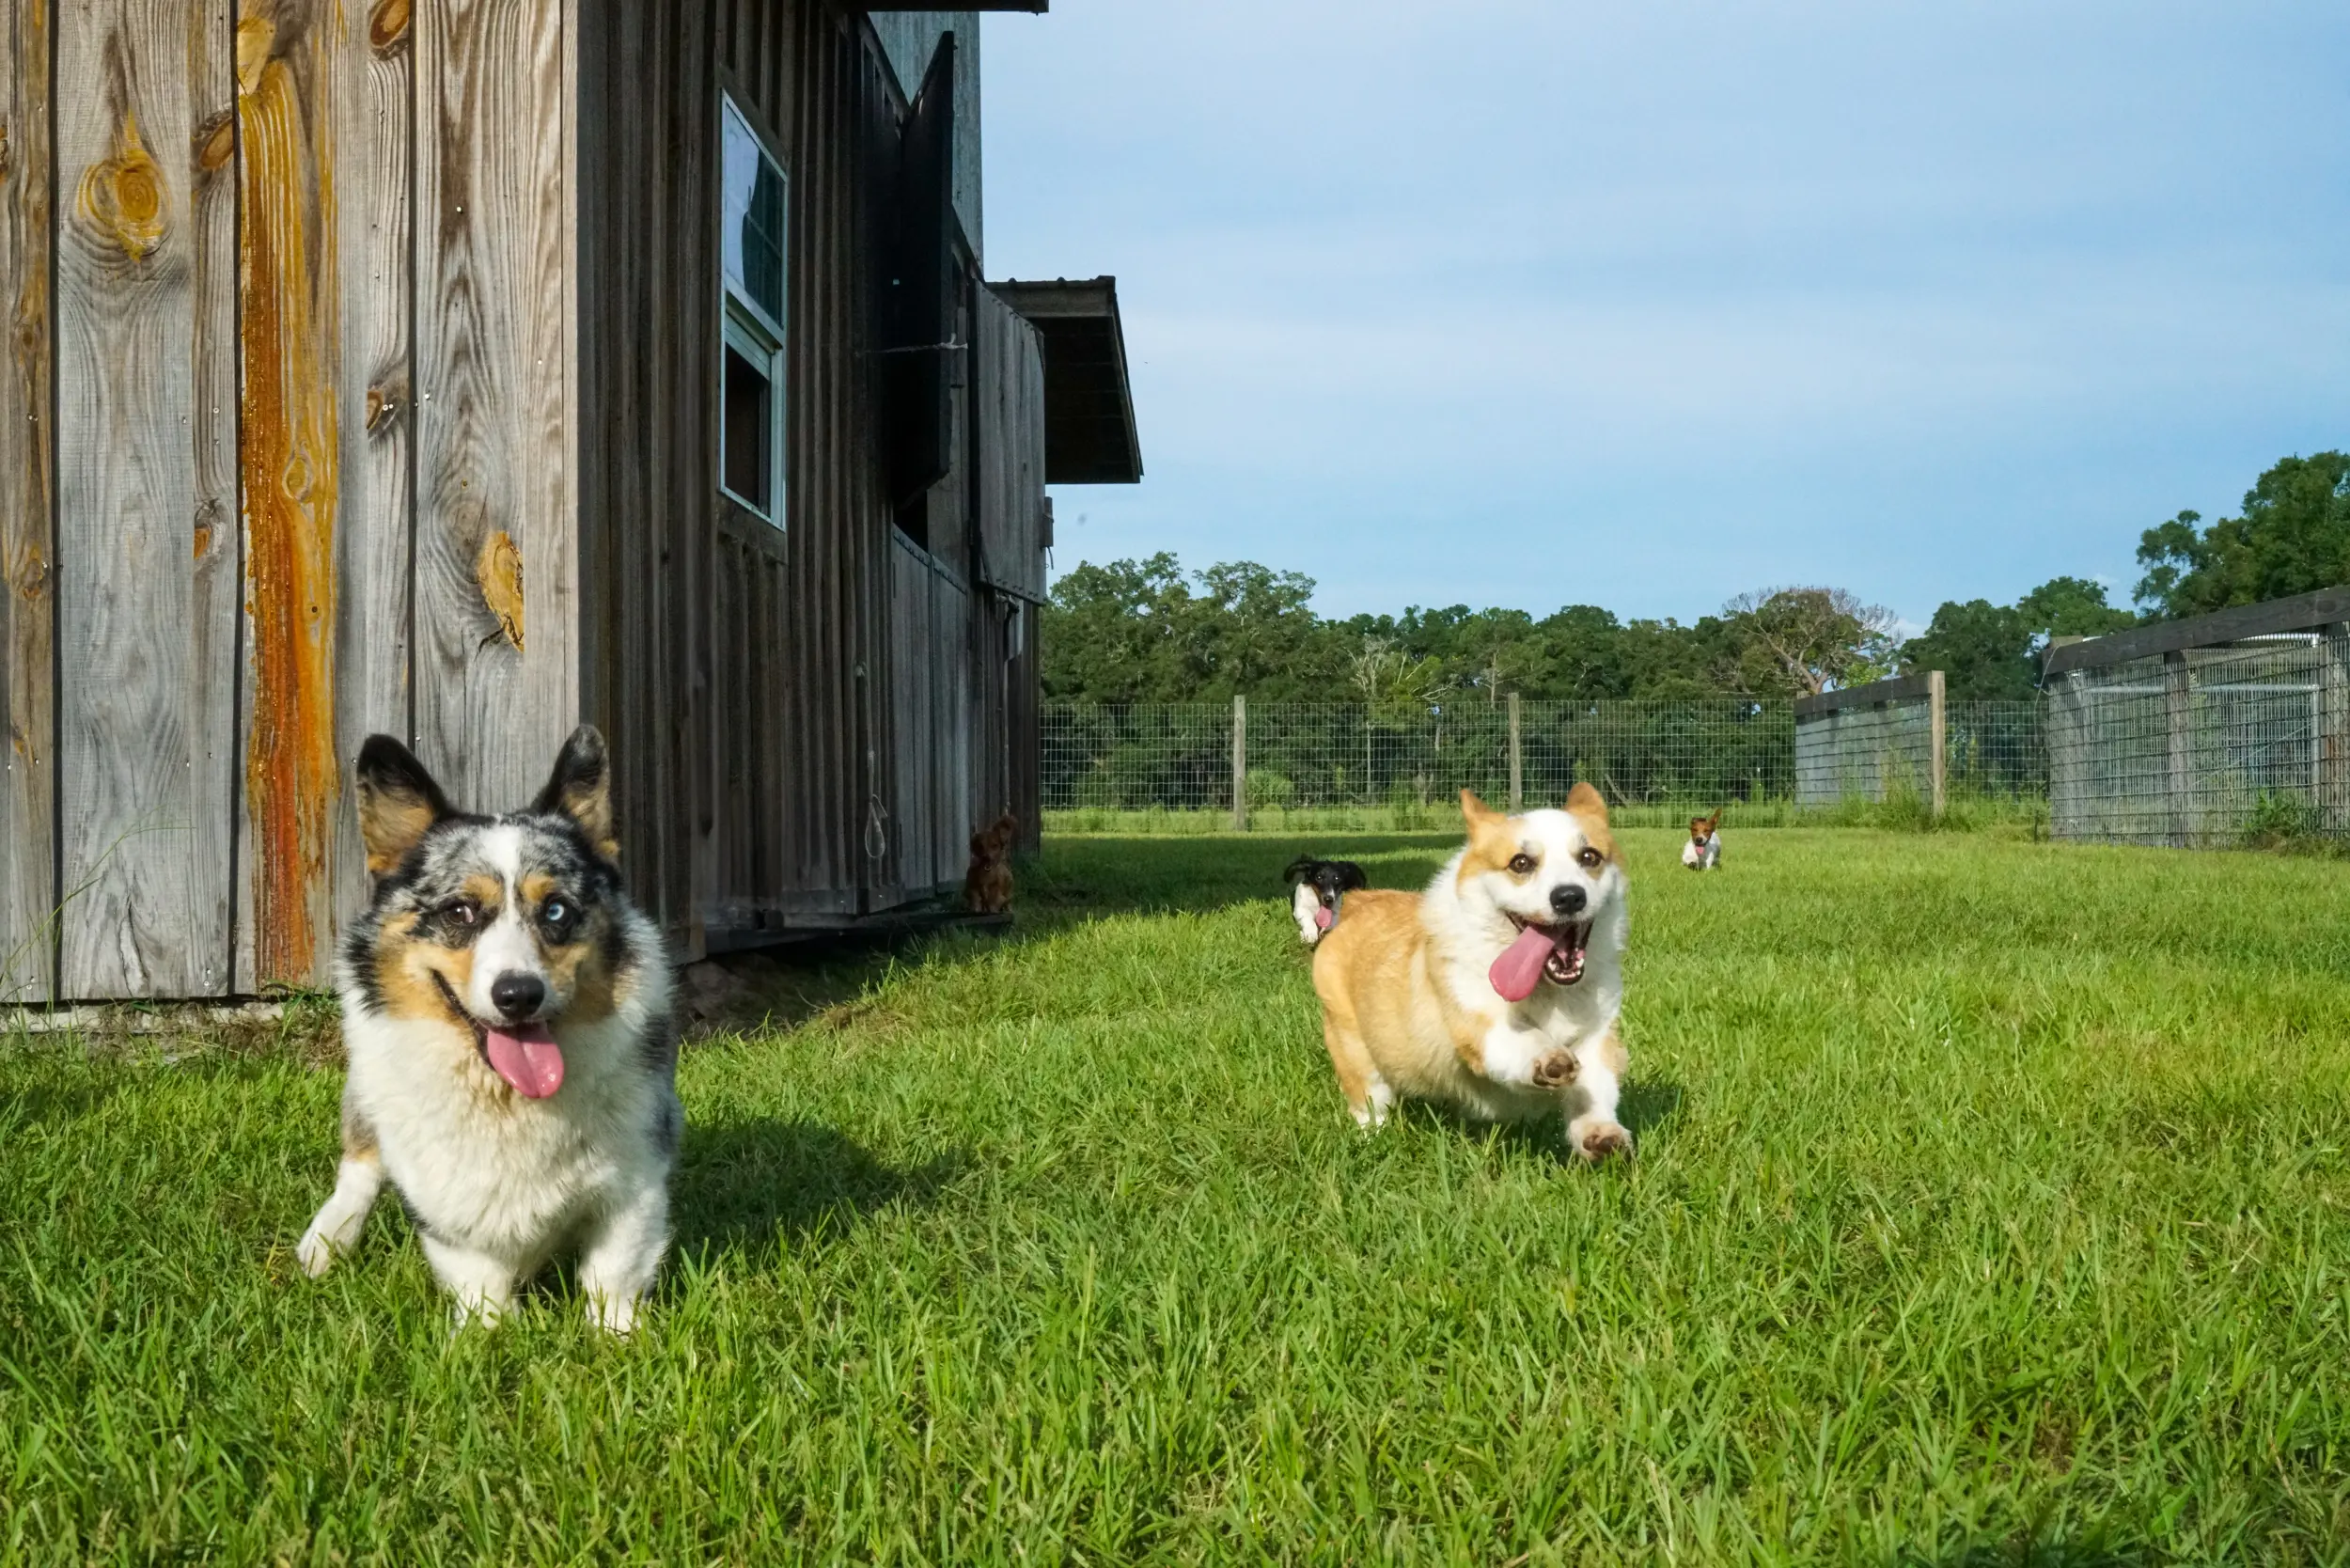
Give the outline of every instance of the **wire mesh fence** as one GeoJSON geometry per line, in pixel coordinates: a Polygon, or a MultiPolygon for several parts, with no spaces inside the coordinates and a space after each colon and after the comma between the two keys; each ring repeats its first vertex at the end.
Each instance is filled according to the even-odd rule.
{"type": "MultiPolygon", "coordinates": [[[[1664,814],[1738,802],[1784,808],[1793,791],[1793,717],[1788,705],[1740,699],[1683,702],[1471,702],[1407,714],[1382,714],[1357,704],[1249,704],[1241,729],[1245,819],[1256,826],[1289,826],[1302,815],[1340,816],[1349,825],[1422,825],[1449,816],[1463,787],[1496,803],[1558,804],[1579,780],[1594,784],[1616,808],[1664,814]]],[[[1046,705],[1042,714],[1042,805],[1058,826],[1105,825],[1131,814],[1230,820],[1234,793],[1233,711],[1217,704],[1046,705]]]]}
{"type": "MultiPolygon", "coordinates": [[[[1623,823],[1664,823],[1730,805],[1747,824],[1798,820],[1798,809],[1885,795],[1886,765],[1802,780],[1794,708],[1789,703],[1723,698],[1663,702],[1474,701],[1411,713],[1379,713],[1360,704],[1246,704],[1235,749],[1235,711],[1226,704],[1046,704],[1042,714],[1042,804],[1054,829],[1286,827],[1305,825],[1413,828],[1449,823],[1463,787],[1496,804],[1559,804],[1577,781],[1593,784],[1623,823]],[[1233,812],[1237,760],[1245,810],[1233,812]]],[[[2038,803],[2046,795],[2045,745],[2040,703],[1950,704],[1946,762],[1952,798],[2038,803]]],[[[1922,774],[1923,720],[1904,716],[1880,736],[1922,774]]],[[[1863,756],[1865,725],[1847,719],[1848,757],[1863,756]]]]}
{"type": "Polygon", "coordinates": [[[1952,702],[1948,706],[1945,739],[1945,769],[1948,792],[1952,799],[2027,803],[2046,801],[2048,789],[2047,706],[2043,700],[1952,702]]]}
{"type": "Polygon", "coordinates": [[[2336,627],[2254,636],[2068,671],[2049,686],[2048,742],[2051,830],[2061,839],[2202,847],[2240,841],[2248,835],[2340,834],[2350,828],[2350,638],[2336,627]]]}

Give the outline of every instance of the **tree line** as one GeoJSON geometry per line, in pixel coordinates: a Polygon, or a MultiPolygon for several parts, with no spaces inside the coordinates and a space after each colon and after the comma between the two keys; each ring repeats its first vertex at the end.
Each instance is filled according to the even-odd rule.
{"type": "Polygon", "coordinates": [[[2191,510],[2142,533],[2133,607],[2111,604],[2101,584],[2060,575],[2002,606],[1982,599],[1940,604],[1924,633],[1903,640],[1892,613],[1838,587],[1799,585],[1757,589],[1693,620],[1621,619],[1601,606],[1571,605],[1541,618],[1521,610],[1457,605],[1330,619],[1313,612],[1311,578],[1244,561],[1187,572],[1173,554],[1076,567],[1055,583],[1042,620],[1042,682],[1047,698],[1104,702],[1227,700],[1236,693],[1269,701],[1362,700],[1381,710],[1425,708],[1465,695],[1496,703],[1506,692],[1544,699],[1669,699],[1733,695],[1779,699],[1862,682],[1909,669],[1943,668],[1953,699],[2028,698],[2036,687],[2039,659],[2052,636],[2091,635],[2350,582],[2350,454],[2329,451],[2280,461],[2246,494],[2241,515],[2206,523],[2191,510]]]}

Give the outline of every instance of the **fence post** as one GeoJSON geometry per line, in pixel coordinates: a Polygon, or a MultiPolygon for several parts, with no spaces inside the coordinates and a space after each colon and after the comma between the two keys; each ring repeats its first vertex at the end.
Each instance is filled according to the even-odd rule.
{"type": "Polygon", "coordinates": [[[1929,763],[1931,809],[1933,816],[1939,818],[1945,809],[1947,767],[1946,687],[1945,672],[1937,669],[1928,672],[1928,691],[1930,760],[1929,763]]]}
{"type": "Polygon", "coordinates": [[[1523,810],[1523,764],[1520,695],[1513,691],[1507,696],[1508,737],[1508,765],[1510,810],[1515,813],[1523,810]]]}
{"type": "Polygon", "coordinates": [[[1246,794],[1246,712],[1245,696],[1236,694],[1233,699],[1231,739],[1232,797],[1231,828],[1236,833],[1246,831],[1248,811],[1246,794]]]}
{"type": "Polygon", "coordinates": [[[2337,623],[2319,627],[2321,664],[2321,719],[2317,740],[2317,805],[2323,831],[2340,833],[2350,821],[2350,624],[2337,623]]]}
{"type": "Polygon", "coordinates": [[[2165,681],[2168,745],[2167,790],[2170,820],[2170,837],[2174,845],[2185,847],[2191,843],[2189,815],[2191,778],[2190,731],[2190,673],[2186,651],[2176,651],[2163,654],[2165,681]]]}

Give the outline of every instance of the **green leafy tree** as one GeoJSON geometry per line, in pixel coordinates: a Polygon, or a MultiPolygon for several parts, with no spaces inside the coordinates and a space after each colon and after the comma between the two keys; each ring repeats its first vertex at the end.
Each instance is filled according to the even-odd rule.
{"type": "Polygon", "coordinates": [[[2137,557],[2144,572],[2135,595],[2153,619],[2176,619],[2350,583],[2350,454],[2327,450],[2310,457],[2287,457],[2265,472],[2244,499],[2242,515],[2202,526],[2201,514],[2187,510],[2143,534],[2137,557]]]}
{"type": "Polygon", "coordinates": [[[2040,657],[2052,635],[2102,635],[2136,623],[2133,613],[2107,604],[2104,587],[2087,578],[2060,576],[2028,592],[2013,606],[1996,605],[1985,600],[1944,603],[1936,611],[1926,631],[1902,646],[1902,665],[1911,672],[1940,668],[1946,673],[1948,694],[1953,700],[2029,698],[2037,686],[2040,657]]]}
{"type": "Polygon", "coordinates": [[[1947,695],[1954,700],[2028,698],[2034,689],[2035,672],[2030,657],[2031,635],[2022,613],[2015,607],[1998,605],[1981,598],[1966,602],[1947,602],[1938,607],[1925,632],[1903,645],[1904,666],[1915,673],[1938,668],[1945,672],[1947,695]]]}
{"type": "Polygon", "coordinates": [[[1731,690],[1762,696],[1806,696],[1876,680],[1892,669],[1897,647],[1896,619],[1888,608],[1865,603],[1846,590],[1825,587],[1794,587],[1756,590],[1734,599],[1723,608],[1730,653],[1719,668],[1731,690]]]}

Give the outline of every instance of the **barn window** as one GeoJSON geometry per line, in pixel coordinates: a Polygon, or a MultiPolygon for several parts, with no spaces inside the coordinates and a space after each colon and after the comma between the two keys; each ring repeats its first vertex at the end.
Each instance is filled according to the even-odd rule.
{"type": "Polygon", "coordinates": [[[722,114],[722,200],[721,252],[724,287],[720,381],[720,478],[723,489],[736,503],[779,527],[785,523],[785,367],[787,181],[780,165],[730,99],[722,114]]]}

